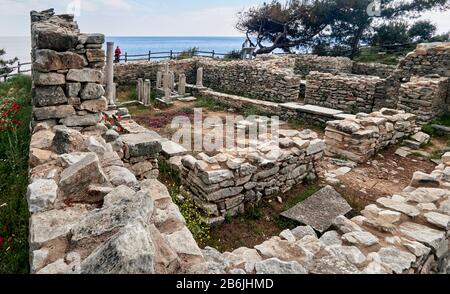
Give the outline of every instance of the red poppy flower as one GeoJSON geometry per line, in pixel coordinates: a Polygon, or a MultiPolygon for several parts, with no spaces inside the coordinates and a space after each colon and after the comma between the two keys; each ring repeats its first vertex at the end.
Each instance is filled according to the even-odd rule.
{"type": "Polygon", "coordinates": [[[2,248],[4,243],[5,239],[4,237],[0,236],[0,250],[2,248]]]}

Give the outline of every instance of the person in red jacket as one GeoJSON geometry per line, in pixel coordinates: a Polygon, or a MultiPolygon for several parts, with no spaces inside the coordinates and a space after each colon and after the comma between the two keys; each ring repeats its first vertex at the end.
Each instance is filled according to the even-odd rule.
{"type": "Polygon", "coordinates": [[[118,63],[120,62],[121,52],[121,50],[118,45],[117,48],[115,50],[115,62],[118,63]]]}

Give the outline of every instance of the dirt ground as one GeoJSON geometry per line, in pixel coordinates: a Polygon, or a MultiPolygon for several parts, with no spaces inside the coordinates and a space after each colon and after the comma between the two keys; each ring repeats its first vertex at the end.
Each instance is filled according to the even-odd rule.
{"type": "MultiPolygon", "coordinates": [[[[398,146],[393,146],[377,154],[371,161],[361,164],[359,164],[348,173],[342,176],[337,176],[341,183],[332,185],[334,188],[344,196],[351,206],[357,210],[361,210],[367,205],[375,202],[379,198],[393,195],[400,192],[409,185],[414,172],[419,171],[430,173],[434,170],[436,164],[426,158],[415,157],[405,158],[396,155],[395,152],[398,146]]],[[[321,163],[319,169],[319,176],[324,184],[324,174],[328,171],[340,168],[330,163],[327,157],[321,163]]]]}

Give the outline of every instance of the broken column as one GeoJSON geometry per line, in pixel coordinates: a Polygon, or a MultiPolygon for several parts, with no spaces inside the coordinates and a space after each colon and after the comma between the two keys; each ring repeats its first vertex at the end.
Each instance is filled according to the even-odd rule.
{"type": "Polygon", "coordinates": [[[143,96],[143,102],[145,106],[146,106],[150,105],[151,91],[151,83],[149,79],[146,79],[144,83],[143,90],[144,95],[143,96]]]}
{"type": "Polygon", "coordinates": [[[159,89],[162,87],[162,72],[160,71],[157,72],[156,83],[156,88],[159,89]]]}
{"type": "Polygon", "coordinates": [[[139,78],[137,82],[137,100],[142,102],[143,98],[143,79],[141,78],[139,78]]]}
{"type": "Polygon", "coordinates": [[[186,75],[184,74],[180,74],[179,78],[178,91],[179,95],[180,95],[184,96],[186,93],[186,75]]]}
{"type": "Polygon", "coordinates": [[[114,79],[114,69],[113,65],[114,51],[114,43],[112,42],[107,42],[107,58],[105,71],[106,77],[106,97],[108,101],[109,106],[114,106],[115,104],[115,98],[114,93],[115,91],[114,86],[115,88],[114,79]]]}
{"type": "Polygon", "coordinates": [[[169,86],[172,92],[174,91],[175,87],[175,76],[174,72],[170,72],[169,76],[170,78],[169,86]]]}
{"type": "Polygon", "coordinates": [[[203,69],[201,66],[199,69],[198,67],[197,74],[197,81],[196,86],[199,87],[203,87],[203,69]]]}

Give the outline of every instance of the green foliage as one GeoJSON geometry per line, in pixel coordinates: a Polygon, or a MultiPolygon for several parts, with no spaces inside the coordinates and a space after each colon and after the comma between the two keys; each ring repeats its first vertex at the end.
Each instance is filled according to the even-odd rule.
{"type": "MultiPolygon", "coordinates": [[[[409,1],[397,0],[383,0],[381,13],[380,17],[374,17],[367,13],[369,6],[373,4],[374,0],[360,0],[356,1],[340,0],[331,0],[311,1],[291,0],[286,2],[273,0],[274,1],[253,7],[240,13],[237,25],[237,29],[246,34],[248,38],[251,36],[255,37],[258,48],[256,54],[269,53],[276,49],[281,49],[285,52],[290,52],[292,48],[310,48],[316,45],[322,48],[326,47],[344,49],[349,57],[354,58],[358,55],[360,43],[369,41],[374,27],[381,22],[398,22],[405,18],[417,16],[421,13],[435,9],[445,10],[450,8],[450,0],[413,0],[409,1]]],[[[394,44],[402,41],[395,40],[394,44]]]]}
{"type": "Polygon", "coordinates": [[[390,23],[380,25],[379,27],[375,28],[375,34],[372,39],[372,45],[380,45],[382,46],[388,44],[404,44],[410,42],[410,39],[408,33],[408,24],[405,22],[388,22],[390,23]]]}
{"type": "Polygon", "coordinates": [[[450,135],[446,134],[448,133],[443,133],[436,129],[431,126],[435,124],[444,126],[449,127],[450,127],[450,112],[447,112],[442,115],[431,122],[429,124],[422,126],[422,131],[434,137],[449,137],[450,140],[450,135]]]}
{"type": "Polygon", "coordinates": [[[292,229],[296,228],[299,224],[298,223],[294,221],[283,217],[284,216],[278,215],[273,218],[273,221],[277,227],[279,227],[281,230],[292,229]]]}
{"type": "Polygon", "coordinates": [[[198,108],[204,108],[213,111],[219,111],[224,110],[228,108],[226,104],[218,102],[210,98],[202,96],[198,97],[195,103],[195,107],[198,108]]]}
{"type": "Polygon", "coordinates": [[[229,51],[224,57],[224,60],[236,60],[241,59],[241,52],[238,50],[231,50],[233,51],[229,51]]]}
{"type": "Polygon", "coordinates": [[[7,98],[12,99],[21,106],[20,111],[17,115],[20,125],[15,132],[8,130],[0,132],[0,237],[4,238],[4,243],[2,248],[0,248],[0,273],[14,273],[25,274],[29,272],[28,239],[28,218],[29,220],[28,208],[25,195],[28,183],[28,158],[30,135],[29,125],[31,117],[31,78],[28,76],[17,76],[4,83],[0,83],[0,104],[7,98]]]}
{"type": "Polygon", "coordinates": [[[187,59],[191,58],[196,55],[199,50],[199,48],[197,47],[193,47],[182,51],[177,57],[178,60],[187,59]]]}
{"type": "Polygon", "coordinates": [[[432,39],[432,38],[435,34],[437,30],[437,27],[429,21],[422,20],[416,22],[409,28],[408,33],[410,39],[415,41],[422,42],[428,41],[432,39]]]}
{"type": "Polygon", "coordinates": [[[243,217],[247,220],[256,220],[261,219],[263,213],[262,212],[261,206],[257,205],[252,205],[248,207],[247,207],[243,215],[243,217]]]}
{"type": "Polygon", "coordinates": [[[6,53],[4,49],[0,49],[0,75],[14,71],[5,67],[7,67],[12,65],[18,61],[18,58],[16,57],[12,59],[6,60],[5,60],[1,57],[4,56],[6,53]]]}

